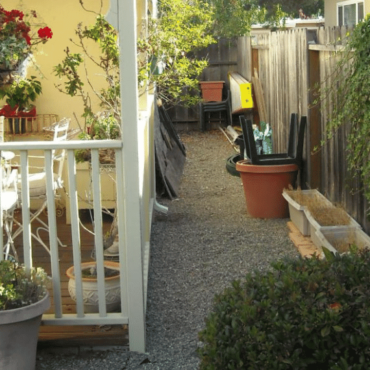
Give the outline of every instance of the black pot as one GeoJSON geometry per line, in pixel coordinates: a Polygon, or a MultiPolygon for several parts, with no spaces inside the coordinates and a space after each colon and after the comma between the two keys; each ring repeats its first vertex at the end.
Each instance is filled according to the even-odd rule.
{"type": "Polygon", "coordinates": [[[240,177],[240,173],[236,170],[236,162],[240,161],[241,159],[241,155],[239,154],[234,154],[226,160],[226,170],[233,176],[235,176],[240,177]]]}

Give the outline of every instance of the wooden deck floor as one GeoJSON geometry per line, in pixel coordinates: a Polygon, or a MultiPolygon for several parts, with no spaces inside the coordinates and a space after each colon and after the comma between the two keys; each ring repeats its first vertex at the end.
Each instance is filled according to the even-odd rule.
{"type": "MultiPolygon", "coordinates": [[[[55,346],[122,346],[128,344],[127,325],[95,326],[41,326],[39,334],[39,345],[44,347],[55,346]]],[[[66,247],[59,247],[60,270],[62,289],[62,305],[63,313],[76,313],[76,308],[75,303],[70,297],[68,291],[68,279],[65,272],[73,263],[72,250],[71,225],[67,225],[65,221],[65,216],[57,217],[57,233],[61,241],[66,247]]],[[[41,244],[33,239],[32,255],[34,266],[41,267],[51,276],[51,271],[50,256],[41,244]]],[[[91,261],[94,244],[93,235],[89,233],[81,228],[81,254],[82,262],[91,261]]],[[[22,234],[14,240],[20,262],[23,262],[22,243],[22,234]]],[[[88,211],[82,211],[80,215],[84,225],[92,231],[91,219],[88,211]]],[[[109,230],[111,217],[104,217],[104,232],[109,230]]],[[[51,287],[49,291],[52,303],[50,310],[45,313],[54,313],[53,296],[53,292],[51,287]]],[[[48,246],[48,233],[42,231],[41,236],[48,246]]],[[[31,227],[34,231],[38,225],[35,221],[31,227]]],[[[46,215],[42,215],[42,219],[47,219],[46,215]]],[[[21,214],[17,214],[18,219],[21,214]]]]}

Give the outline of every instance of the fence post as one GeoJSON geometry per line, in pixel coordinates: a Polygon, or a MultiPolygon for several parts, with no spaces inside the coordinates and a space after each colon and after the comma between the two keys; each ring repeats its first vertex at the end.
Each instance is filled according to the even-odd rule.
{"type": "Polygon", "coordinates": [[[307,143],[308,150],[307,163],[309,170],[307,173],[308,177],[307,182],[312,189],[321,188],[321,151],[319,151],[312,155],[310,155],[315,146],[319,147],[321,139],[321,121],[320,104],[314,104],[314,100],[318,100],[317,93],[320,83],[320,51],[308,50],[309,56],[309,107],[311,107],[309,110],[309,133],[307,143]]]}

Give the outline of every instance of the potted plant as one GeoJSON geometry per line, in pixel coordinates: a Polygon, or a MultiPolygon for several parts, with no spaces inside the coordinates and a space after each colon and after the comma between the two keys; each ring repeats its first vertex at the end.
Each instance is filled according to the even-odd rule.
{"type": "MultiPolygon", "coordinates": [[[[87,118],[87,123],[86,130],[82,131],[79,135],[79,139],[84,140],[103,140],[112,139],[112,140],[120,138],[121,135],[120,124],[117,119],[112,112],[108,111],[99,112],[91,117],[87,118]]],[[[114,164],[115,161],[114,156],[114,151],[105,150],[100,152],[100,162],[103,164],[114,164]]],[[[90,150],[76,150],[75,155],[77,163],[88,161],[91,159],[91,154],[90,150]]]]}
{"type": "Polygon", "coordinates": [[[40,268],[28,270],[23,266],[11,261],[3,260],[0,263],[0,369],[17,370],[17,369],[28,370],[34,370],[36,362],[36,352],[38,337],[38,332],[41,321],[42,314],[50,308],[50,300],[46,285],[48,279],[46,273],[40,268]]]}
{"type": "Polygon", "coordinates": [[[40,22],[35,11],[26,14],[19,10],[15,9],[7,11],[0,4],[0,83],[5,84],[11,83],[15,75],[17,75],[22,72],[21,63],[29,57],[37,44],[47,42],[48,39],[52,38],[53,33],[49,27],[45,27],[39,28],[40,22]],[[39,27],[36,33],[31,31],[36,27],[39,27]],[[38,19],[36,24],[35,19],[38,19]]]}
{"type": "Polygon", "coordinates": [[[10,132],[17,134],[26,132],[26,117],[32,117],[36,116],[36,110],[34,105],[32,104],[41,93],[42,89],[40,81],[38,81],[34,75],[29,78],[23,78],[18,76],[14,79],[13,83],[0,90],[0,99],[6,98],[5,99],[6,104],[0,112],[0,114],[10,117],[16,117],[14,120],[15,124],[13,129],[12,120],[9,120],[10,126],[10,132]],[[19,120],[21,117],[21,127],[19,124],[19,120]],[[10,109],[10,113],[6,114],[10,109]]]}
{"type": "MultiPolygon", "coordinates": [[[[95,313],[99,312],[99,306],[98,287],[96,266],[96,262],[81,262],[84,311],[86,313],[95,313]]],[[[119,309],[121,301],[120,290],[120,275],[119,271],[120,267],[119,263],[111,261],[104,261],[105,283],[105,292],[107,312],[113,312],[119,309]]],[[[72,299],[76,302],[76,283],[74,271],[74,265],[66,271],[66,273],[69,279],[68,288],[69,293],[72,299]]]]}

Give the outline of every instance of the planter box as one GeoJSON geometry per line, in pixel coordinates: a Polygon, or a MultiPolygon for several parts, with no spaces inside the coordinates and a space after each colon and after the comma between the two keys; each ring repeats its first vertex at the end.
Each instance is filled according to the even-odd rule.
{"type": "Polygon", "coordinates": [[[222,93],[224,82],[225,81],[201,81],[199,82],[201,87],[203,100],[206,102],[217,101],[222,101],[222,93]]]}
{"type": "MultiPolygon", "coordinates": [[[[297,228],[298,228],[302,235],[306,236],[310,236],[311,233],[310,228],[310,224],[306,216],[305,211],[305,207],[297,203],[289,194],[289,193],[284,191],[283,196],[288,202],[290,218],[297,228]]],[[[321,201],[331,206],[331,202],[317,190],[302,190],[301,193],[309,197],[318,197],[323,200],[321,201]]]]}
{"type": "Polygon", "coordinates": [[[320,243],[321,247],[324,247],[333,252],[341,254],[349,251],[349,245],[355,245],[361,249],[366,248],[370,248],[370,238],[367,234],[357,227],[348,227],[335,230],[331,230],[327,228],[323,228],[320,230],[316,231],[316,236],[320,243]]]}
{"type": "Polygon", "coordinates": [[[316,247],[321,248],[322,244],[322,239],[318,237],[318,231],[322,233],[337,233],[341,234],[346,232],[346,230],[356,228],[360,230],[361,226],[352,218],[350,216],[350,224],[346,225],[330,226],[322,226],[314,219],[309,211],[305,210],[305,214],[310,225],[310,234],[312,242],[314,243],[316,247]]]}

